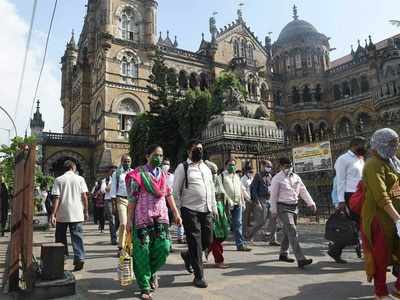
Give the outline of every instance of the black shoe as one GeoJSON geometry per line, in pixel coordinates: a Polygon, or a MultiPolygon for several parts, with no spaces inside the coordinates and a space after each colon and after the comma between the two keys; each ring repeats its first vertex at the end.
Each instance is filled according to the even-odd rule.
{"type": "Polygon", "coordinates": [[[185,268],[188,273],[193,273],[193,269],[190,263],[189,256],[188,258],[188,253],[186,252],[181,252],[181,258],[183,259],[185,268]]]}
{"type": "Polygon", "coordinates": [[[82,270],[84,266],[84,261],[78,261],[74,262],[74,267],[73,271],[76,272],[82,270]]]}
{"type": "Polygon", "coordinates": [[[117,241],[116,240],[112,240],[111,243],[111,245],[117,245],[117,241]]]}
{"type": "Polygon", "coordinates": [[[206,288],[208,287],[208,283],[203,279],[202,278],[200,279],[195,278],[193,282],[194,286],[198,287],[199,288],[206,288]]]}
{"type": "Polygon", "coordinates": [[[290,263],[294,263],[295,261],[295,259],[291,258],[290,258],[286,255],[280,255],[279,257],[279,261],[290,263]]]}
{"type": "Polygon", "coordinates": [[[252,249],[244,245],[242,245],[238,247],[237,250],[237,251],[244,252],[250,252],[252,249]]]}
{"type": "Polygon", "coordinates": [[[346,264],[347,262],[347,261],[343,259],[339,256],[337,256],[333,255],[329,250],[327,254],[337,263],[340,264],[346,264]]]}
{"type": "Polygon", "coordinates": [[[305,268],[304,267],[313,263],[313,260],[311,259],[306,259],[302,260],[299,260],[298,263],[298,267],[301,269],[305,268]]]}
{"type": "Polygon", "coordinates": [[[269,246],[275,247],[279,247],[280,245],[281,244],[276,241],[271,241],[269,244],[269,246]]]}
{"type": "Polygon", "coordinates": [[[362,257],[362,251],[361,246],[359,243],[355,248],[357,256],[357,257],[361,259],[362,257]]]}

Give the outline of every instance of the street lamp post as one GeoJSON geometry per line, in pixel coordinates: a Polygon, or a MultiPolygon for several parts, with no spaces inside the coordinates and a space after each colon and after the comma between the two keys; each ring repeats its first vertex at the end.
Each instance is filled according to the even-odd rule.
{"type": "Polygon", "coordinates": [[[16,138],[18,136],[17,129],[15,123],[13,119],[7,111],[1,106],[0,105],[0,110],[2,110],[7,116],[11,122],[13,126],[15,135],[16,138]]]}

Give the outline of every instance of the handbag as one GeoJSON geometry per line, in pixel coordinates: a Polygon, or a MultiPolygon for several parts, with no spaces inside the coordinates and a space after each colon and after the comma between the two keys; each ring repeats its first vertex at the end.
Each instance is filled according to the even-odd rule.
{"type": "Polygon", "coordinates": [[[134,279],[133,264],[133,260],[131,255],[132,247],[132,238],[131,234],[128,234],[126,239],[125,246],[120,252],[120,255],[118,263],[118,276],[120,284],[120,286],[127,286],[133,283],[134,279]]]}
{"type": "Polygon", "coordinates": [[[325,239],[326,239],[335,243],[341,244],[345,246],[349,246],[356,245],[359,243],[358,231],[356,223],[349,218],[345,211],[338,210],[333,214],[331,215],[326,223],[325,232],[325,239]]]}
{"type": "Polygon", "coordinates": [[[357,187],[356,192],[352,194],[352,195],[349,200],[349,208],[351,211],[352,212],[358,216],[362,215],[361,214],[362,209],[365,197],[365,186],[362,180],[358,183],[357,187]]]}

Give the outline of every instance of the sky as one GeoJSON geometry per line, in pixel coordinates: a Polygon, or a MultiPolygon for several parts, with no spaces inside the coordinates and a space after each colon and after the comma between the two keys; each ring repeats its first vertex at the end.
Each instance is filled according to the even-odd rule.
{"type": "MultiPolygon", "coordinates": [[[[337,49],[331,52],[331,60],[349,54],[351,45],[357,45],[357,39],[363,41],[371,34],[374,41],[379,41],[400,32],[400,28],[392,26],[388,21],[394,19],[400,20],[400,0],[394,0],[235,0],[158,0],[158,31],[163,31],[164,37],[169,29],[171,37],[177,35],[180,48],[197,51],[203,31],[208,38],[208,20],[214,11],[218,13],[216,17],[218,27],[223,27],[236,19],[236,12],[240,3],[244,3],[243,12],[245,20],[262,42],[268,32],[272,32],[272,41],[276,40],[284,26],[292,20],[292,6],[297,4],[299,17],[311,23],[321,32],[330,37],[331,47],[337,49]]],[[[20,104],[16,107],[19,82],[33,4],[34,0],[0,0],[0,27],[2,31],[0,38],[0,105],[9,111],[16,121],[19,135],[23,135],[28,125],[35,87],[40,67],[54,0],[39,0],[34,25],[31,45],[28,56],[27,66],[20,104]]],[[[85,5],[88,0],[59,0],[49,47],[47,59],[37,97],[41,100],[41,109],[45,123],[45,131],[61,132],[63,115],[60,100],[60,82],[61,78],[60,61],[65,49],[65,45],[70,38],[72,29],[79,35],[86,11],[85,5]]],[[[12,127],[5,115],[0,112],[0,144],[8,143],[8,131],[12,127]]]]}

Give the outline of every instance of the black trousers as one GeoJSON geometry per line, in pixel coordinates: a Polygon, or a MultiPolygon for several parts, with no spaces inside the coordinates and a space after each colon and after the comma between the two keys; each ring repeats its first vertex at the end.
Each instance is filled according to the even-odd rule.
{"type": "Polygon", "coordinates": [[[188,256],[194,272],[195,278],[201,279],[204,277],[202,256],[204,251],[210,247],[213,241],[213,237],[212,214],[208,213],[197,212],[184,207],[182,207],[181,212],[188,248],[188,256]]]}
{"type": "MultiPolygon", "coordinates": [[[[347,246],[346,244],[338,242],[330,244],[329,249],[330,254],[335,257],[340,257],[342,254],[343,249],[347,246]]],[[[348,209],[349,207],[349,201],[353,193],[347,192],[345,194],[345,203],[347,207],[348,209]]],[[[354,216],[354,213],[350,212],[349,218],[353,220],[356,224],[356,216],[354,216]]],[[[358,228],[358,223],[357,226],[358,228]]]]}
{"type": "Polygon", "coordinates": [[[97,207],[95,208],[96,212],[97,218],[99,222],[99,230],[103,231],[105,226],[105,208],[103,207],[97,207]]]}

